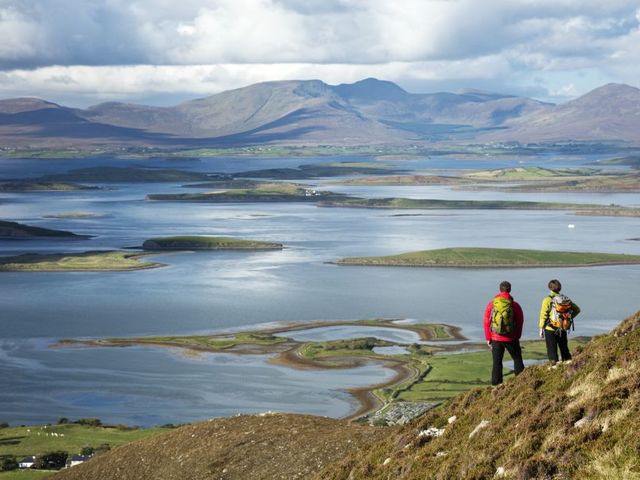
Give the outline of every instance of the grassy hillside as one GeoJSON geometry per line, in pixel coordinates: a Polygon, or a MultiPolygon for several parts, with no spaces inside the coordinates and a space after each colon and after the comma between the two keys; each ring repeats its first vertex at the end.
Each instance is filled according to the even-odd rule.
{"type": "Polygon", "coordinates": [[[50,478],[58,480],[158,480],[165,479],[188,480],[217,479],[260,480],[287,479],[308,479],[317,471],[350,453],[383,437],[389,431],[370,427],[358,426],[345,421],[301,415],[269,415],[243,416],[218,419],[186,426],[165,434],[114,449],[81,465],[60,472],[50,478]]]}
{"type": "Polygon", "coordinates": [[[555,266],[559,267],[578,266],[588,266],[612,264],[629,264],[640,263],[640,256],[635,255],[581,252],[569,252],[511,249],[473,248],[448,248],[442,249],[420,251],[388,256],[346,258],[335,262],[342,265],[373,266],[447,267],[474,267],[479,268],[494,267],[542,267],[555,266]]]}
{"type": "Polygon", "coordinates": [[[597,337],[580,349],[570,364],[530,366],[519,376],[496,388],[478,388],[454,398],[442,407],[426,414],[397,434],[391,433],[382,441],[327,468],[317,476],[323,479],[444,479],[451,478],[482,479],[495,477],[525,479],[635,479],[640,478],[640,418],[637,414],[640,404],[640,311],[607,335],[597,337]]]}

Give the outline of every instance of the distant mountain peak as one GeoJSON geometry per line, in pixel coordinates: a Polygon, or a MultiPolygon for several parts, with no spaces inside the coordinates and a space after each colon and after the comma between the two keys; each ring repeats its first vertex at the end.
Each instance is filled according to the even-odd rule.
{"type": "Polygon", "coordinates": [[[0,100],[0,113],[9,114],[13,114],[26,112],[45,109],[57,109],[62,108],[60,105],[34,97],[20,97],[10,99],[0,100]]]}
{"type": "Polygon", "coordinates": [[[461,90],[457,92],[461,95],[478,97],[484,99],[491,99],[512,98],[516,98],[514,95],[504,94],[477,89],[470,88],[466,88],[461,90]]]}
{"type": "Polygon", "coordinates": [[[379,101],[382,100],[393,101],[402,100],[411,95],[396,84],[390,81],[381,80],[371,77],[349,84],[341,84],[334,87],[334,89],[338,94],[347,99],[354,98],[361,100],[379,101]]]}

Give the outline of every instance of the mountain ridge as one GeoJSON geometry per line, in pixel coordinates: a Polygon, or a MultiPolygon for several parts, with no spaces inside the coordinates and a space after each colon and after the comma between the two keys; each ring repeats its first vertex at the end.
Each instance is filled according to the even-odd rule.
{"type": "Polygon", "coordinates": [[[640,142],[640,89],[624,84],[607,84],[564,104],[555,105],[524,97],[472,90],[460,92],[410,93],[390,81],[368,78],[351,84],[330,85],[318,80],[291,80],[263,82],[180,103],[169,107],[157,107],[131,103],[106,102],[83,109],[65,107],[48,101],[29,97],[0,100],[0,144],[8,146],[56,143],[130,143],[164,145],[238,146],[264,144],[350,145],[427,143],[435,141],[526,142],[583,141],[617,141],[640,142]]]}

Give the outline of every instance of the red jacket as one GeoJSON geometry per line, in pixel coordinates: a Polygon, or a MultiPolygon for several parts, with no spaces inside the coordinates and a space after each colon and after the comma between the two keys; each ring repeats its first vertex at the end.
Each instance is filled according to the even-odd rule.
{"type": "MultiPolygon", "coordinates": [[[[513,301],[512,305],[516,327],[514,332],[509,335],[501,335],[491,331],[491,311],[493,307],[493,300],[491,300],[486,307],[484,315],[484,325],[485,339],[494,341],[509,342],[520,339],[522,332],[524,322],[524,318],[522,308],[517,302],[513,301]]],[[[504,297],[513,299],[509,293],[505,292],[501,292],[495,297],[504,297]]]]}

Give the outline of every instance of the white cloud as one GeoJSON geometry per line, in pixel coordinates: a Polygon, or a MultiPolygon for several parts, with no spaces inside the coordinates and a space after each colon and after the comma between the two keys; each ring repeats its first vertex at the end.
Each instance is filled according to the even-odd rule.
{"type": "MultiPolygon", "coordinates": [[[[70,95],[74,92],[96,98],[135,98],[149,92],[206,94],[258,81],[292,78],[318,78],[336,84],[374,75],[418,88],[445,84],[502,88],[511,85],[512,90],[546,89],[550,97],[572,82],[563,77],[583,71],[598,71],[590,76],[636,84],[640,75],[640,10],[635,0],[431,0],[192,0],[0,0],[0,69],[6,73],[0,94],[70,95]],[[74,81],[54,82],[45,79],[64,78],[74,81]]],[[[574,82],[576,93],[583,93],[589,82],[574,82]]]]}

